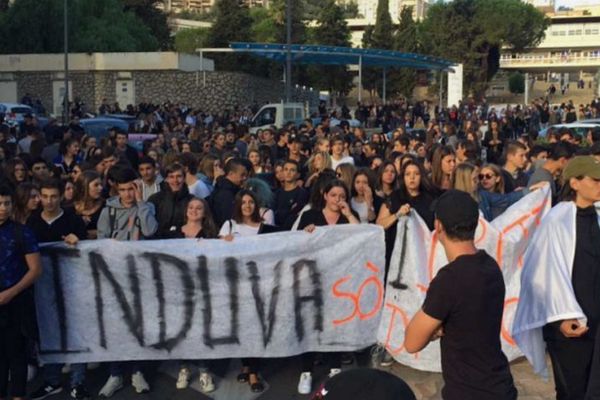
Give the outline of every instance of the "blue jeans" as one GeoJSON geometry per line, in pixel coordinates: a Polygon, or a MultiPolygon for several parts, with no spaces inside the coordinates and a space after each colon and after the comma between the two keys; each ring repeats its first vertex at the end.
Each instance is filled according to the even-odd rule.
{"type": "MultiPolygon", "coordinates": [[[[54,386],[60,385],[61,381],[61,370],[64,364],[49,364],[44,366],[44,373],[45,381],[50,384],[54,386]]],[[[86,366],[85,362],[80,364],[71,364],[70,383],[71,387],[75,387],[84,383],[86,371],[86,366]]]]}

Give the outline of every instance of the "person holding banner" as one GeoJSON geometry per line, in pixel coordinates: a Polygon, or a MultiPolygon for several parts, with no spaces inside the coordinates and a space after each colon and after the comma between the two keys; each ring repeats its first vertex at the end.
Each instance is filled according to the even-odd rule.
{"type": "MultiPolygon", "coordinates": [[[[279,230],[277,227],[263,223],[263,219],[260,214],[260,210],[257,197],[251,190],[243,189],[236,194],[233,212],[233,219],[225,221],[219,233],[219,237],[227,241],[233,241],[236,236],[249,236],[276,232],[279,230]]],[[[248,382],[252,391],[258,393],[264,391],[264,385],[258,377],[259,358],[244,358],[242,361],[242,371],[238,376],[238,381],[242,383],[248,382]]]]}
{"type": "Polygon", "coordinates": [[[436,234],[445,251],[449,264],[440,269],[430,284],[423,306],[414,316],[406,329],[404,345],[408,353],[415,353],[426,347],[430,341],[441,337],[441,351],[442,371],[445,383],[442,393],[443,400],[512,400],[517,398],[517,391],[514,385],[507,359],[501,349],[500,336],[505,293],[504,279],[497,262],[484,251],[475,248],[474,239],[479,219],[478,203],[467,193],[455,190],[448,190],[434,204],[436,234]]]}
{"type": "MultiPolygon", "coordinates": [[[[302,215],[297,229],[312,233],[319,226],[323,226],[345,224],[360,224],[359,216],[352,210],[347,202],[349,198],[349,190],[341,180],[335,179],[326,184],[323,190],[323,197],[324,201],[321,209],[312,209],[305,211],[302,215]]],[[[305,353],[302,358],[302,371],[298,385],[298,393],[303,394],[310,394],[312,387],[312,370],[314,362],[314,353],[305,353]]],[[[330,371],[329,376],[331,377],[341,372],[341,353],[335,352],[327,353],[329,360],[330,371]]]]}
{"type": "Polygon", "coordinates": [[[562,174],[564,186],[561,195],[563,201],[553,208],[543,221],[529,245],[525,256],[521,284],[520,298],[513,325],[513,338],[532,364],[536,373],[546,374],[545,347],[549,353],[554,375],[557,400],[600,399],[600,267],[600,230],[597,204],[600,200],[600,162],[592,156],[576,156],[568,162],[562,174]]]}
{"type": "MultiPolygon", "coordinates": [[[[97,234],[99,239],[134,240],[139,240],[153,236],[159,227],[159,225],[154,215],[154,207],[152,203],[143,201],[142,189],[137,183],[137,176],[134,170],[126,168],[116,170],[115,181],[119,197],[114,197],[108,200],[99,217],[97,234]]],[[[115,392],[123,387],[123,363],[113,362],[110,366],[110,375],[107,381],[100,391],[98,396],[107,398],[112,396],[115,392]]],[[[133,370],[132,383],[137,393],[145,393],[151,391],[138,362],[132,362],[131,369],[133,370]]],[[[170,181],[175,180],[175,176],[171,175],[170,181]]],[[[177,173],[182,170],[176,169],[177,173]]],[[[184,193],[188,194],[186,189],[184,193]]]]}
{"type": "MultiPolygon", "coordinates": [[[[61,209],[61,202],[63,195],[63,189],[59,181],[50,180],[42,183],[40,187],[40,193],[42,208],[41,212],[32,215],[28,220],[27,224],[33,231],[39,243],[62,242],[70,246],[75,246],[79,241],[87,238],[87,234],[84,221],[70,209],[61,209]]],[[[62,364],[46,364],[44,368],[44,385],[31,394],[32,399],[37,400],[62,392],[61,377],[62,364]]],[[[84,384],[86,372],[86,364],[73,364],[70,371],[71,397],[77,399],[84,399],[90,397],[84,384]]]]}
{"type": "Polygon", "coordinates": [[[42,267],[38,244],[32,231],[27,227],[11,220],[13,201],[13,192],[8,186],[0,186],[0,250],[0,399],[6,399],[8,394],[8,384],[10,375],[11,395],[14,400],[25,400],[27,379],[27,347],[29,339],[37,335],[35,323],[35,312],[33,300],[33,294],[30,288],[42,272],[42,267]]]}

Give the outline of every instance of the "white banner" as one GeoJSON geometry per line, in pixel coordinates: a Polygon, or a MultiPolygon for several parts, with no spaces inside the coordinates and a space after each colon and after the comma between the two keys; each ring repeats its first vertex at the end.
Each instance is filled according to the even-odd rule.
{"type": "Polygon", "coordinates": [[[317,228],[313,233],[293,232],[238,238],[231,242],[220,240],[178,240],[123,242],[112,240],[83,241],[75,249],[56,244],[42,247],[44,274],[36,285],[36,300],[41,339],[40,354],[44,362],[80,362],[126,360],[231,358],[236,357],[283,357],[310,351],[351,351],[367,347],[375,342],[383,304],[384,242],[382,229],[372,224],[317,228]]]}
{"type": "MultiPolygon", "coordinates": [[[[430,232],[421,218],[411,211],[410,216],[402,219],[398,224],[398,230],[396,242],[390,263],[384,308],[378,335],[378,341],[383,344],[398,362],[420,370],[441,372],[440,348],[438,343],[431,344],[422,351],[413,355],[408,354],[403,347],[405,329],[412,317],[422,306],[429,284],[440,268],[447,264],[447,259],[442,246],[437,240],[435,233],[430,232]]],[[[503,321],[501,331],[502,349],[510,361],[522,355],[511,336],[513,319],[519,299],[521,270],[523,265],[523,256],[529,240],[543,218],[551,208],[550,189],[546,187],[526,196],[490,223],[481,218],[476,233],[476,247],[483,249],[497,261],[503,273],[506,289],[503,321]]]]}

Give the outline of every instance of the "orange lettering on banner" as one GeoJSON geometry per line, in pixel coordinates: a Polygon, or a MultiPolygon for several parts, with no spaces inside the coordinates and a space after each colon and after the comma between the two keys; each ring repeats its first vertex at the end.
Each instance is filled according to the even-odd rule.
{"type": "MultiPolygon", "coordinates": [[[[510,334],[508,330],[504,325],[504,316],[503,319],[501,326],[501,337],[511,346],[516,346],[516,343],[510,334]]],[[[506,309],[509,305],[518,303],[519,299],[519,298],[515,297],[514,298],[510,298],[505,301],[504,306],[504,310],[503,315],[506,315],[506,309]]]]}
{"type": "MultiPolygon", "coordinates": [[[[376,315],[382,307],[384,295],[384,288],[382,283],[378,276],[374,275],[371,275],[362,282],[356,294],[354,293],[342,291],[338,288],[342,285],[352,279],[351,275],[344,277],[335,282],[332,288],[333,296],[339,298],[348,298],[353,304],[353,310],[351,314],[345,318],[333,320],[333,325],[337,326],[345,324],[353,320],[358,314],[358,318],[362,321],[369,319],[376,315]],[[372,309],[367,312],[363,312],[360,303],[364,292],[367,286],[374,285],[377,292],[377,300],[372,309]]],[[[369,261],[364,267],[375,273],[379,273],[380,269],[369,261]]]]}
{"type": "Polygon", "coordinates": [[[540,219],[539,215],[546,206],[548,204],[548,200],[544,200],[542,203],[532,209],[530,213],[528,213],[520,217],[512,223],[507,226],[502,232],[500,232],[497,244],[497,253],[496,258],[499,266],[502,270],[503,260],[503,236],[513,229],[518,226],[522,229],[525,240],[529,236],[529,232],[527,228],[523,225],[530,217],[535,217],[535,224],[538,225],[540,224],[540,219]]]}
{"type": "Polygon", "coordinates": [[[433,270],[435,259],[435,252],[438,239],[437,237],[437,233],[435,231],[432,235],[432,239],[429,257],[428,264],[429,281],[430,283],[433,278],[433,270]]]}
{"type": "MultiPolygon", "coordinates": [[[[390,343],[394,330],[396,323],[396,315],[399,314],[401,318],[401,322],[405,331],[409,323],[408,317],[406,313],[403,309],[396,305],[388,302],[384,305],[392,310],[392,314],[390,319],[390,323],[388,327],[386,338],[384,345],[386,349],[392,356],[396,356],[401,353],[404,349],[404,343],[397,348],[393,348],[390,343]]],[[[415,358],[418,358],[418,354],[419,353],[415,354],[415,358]]]]}

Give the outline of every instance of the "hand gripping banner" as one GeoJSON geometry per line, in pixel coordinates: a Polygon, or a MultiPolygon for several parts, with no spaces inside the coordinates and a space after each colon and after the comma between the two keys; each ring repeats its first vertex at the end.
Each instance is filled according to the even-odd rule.
{"type": "MultiPolygon", "coordinates": [[[[378,334],[378,340],[398,362],[420,370],[441,372],[440,345],[430,345],[417,354],[410,355],[403,348],[404,332],[411,318],[422,306],[429,284],[439,269],[448,263],[442,246],[437,240],[436,234],[429,231],[422,219],[414,211],[399,221],[396,242],[391,259],[382,318],[378,334]]],[[[503,273],[506,289],[501,337],[502,348],[510,361],[522,355],[511,335],[513,319],[519,299],[521,270],[523,266],[523,256],[529,240],[551,207],[550,189],[546,187],[527,195],[490,223],[481,218],[475,236],[475,243],[478,248],[483,249],[497,261],[503,273]]]]}
{"type": "Polygon", "coordinates": [[[348,225],[336,227],[321,227],[311,234],[300,231],[236,238],[231,242],[212,240],[117,241],[113,240],[84,241],[72,249],[60,243],[42,247],[44,272],[36,287],[36,299],[40,336],[40,355],[44,362],[74,362],[169,359],[200,359],[246,357],[283,357],[310,351],[354,351],[375,343],[383,305],[384,244],[382,228],[371,225],[348,225]]]}

